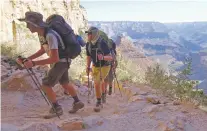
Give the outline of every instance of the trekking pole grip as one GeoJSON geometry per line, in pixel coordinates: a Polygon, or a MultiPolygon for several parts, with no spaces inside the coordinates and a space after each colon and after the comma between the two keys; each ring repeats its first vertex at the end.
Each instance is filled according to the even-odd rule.
{"type": "MultiPolygon", "coordinates": [[[[21,57],[23,56],[18,56],[18,60],[19,58],[22,62],[22,65],[20,66],[24,67],[24,63],[29,60],[26,58],[21,57]]],[[[32,68],[27,68],[31,71],[32,71],[32,68]]],[[[19,64],[19,63],[18,62],[18,64],[19,64]]]]}

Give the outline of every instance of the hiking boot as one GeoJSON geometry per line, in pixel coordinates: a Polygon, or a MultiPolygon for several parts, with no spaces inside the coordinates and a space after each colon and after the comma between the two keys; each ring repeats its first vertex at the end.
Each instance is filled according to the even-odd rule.
{"type": "Polygon", "coordinates": [[[76,113],[78,110],[83,108],[84,107],[84,103],[80,101],[79,102],[73,103],[73,107],[72,108],[69,112],[70,113],[76,113]]]}
{"type": "Polygon", "coordinates": [[[94,108],[95,113],[96,112],[100,112],[101,108],[103,108],[103,105],[101,103],[97,103],[95,107],[94,108]]]}
{"type": "Polygon", "coordinates": [[[106,103],[106,94],[105,94],[103,95],[102,96],[102,103],[106,103]]]}
{"type": "Polygon", "coordinates": [[[54,107],[54,109],[52,108],[49,110],[49,114],[46,115],[44,116],[45,119],[49,119],[54,117],[57,117],[63,114],[63,111],[61,106],[54,107]],[[54,110],[54,109],[56,109],[54,110]],[[59,115],[57,116],[57,115],[59,115]]]}
{"type": "Polygon", "coordinates": [[[108,96],[109,95],[113,94],[112,93],[112,88],[109,88],[108,96]]]}

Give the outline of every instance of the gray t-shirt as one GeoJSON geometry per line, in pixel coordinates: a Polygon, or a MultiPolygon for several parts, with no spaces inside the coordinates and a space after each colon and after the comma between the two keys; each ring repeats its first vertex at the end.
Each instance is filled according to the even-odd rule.
{"type": "MultiPolygon", "coordinates": [[[[39,36],[39,40],[44,49],[48,56],[50,56],[51,50],[54,49],[58,49],[58,41],[56,37],[53,33],[47,33],[46,38],[46,40],[43,36],[39,36]]],[[[59,63],[60,62],[67,62],[67,60],[65,59],[60,59],[59,63]]],[[[69,62],[71,62],[71,59],[68,59],[69,62]]]]}

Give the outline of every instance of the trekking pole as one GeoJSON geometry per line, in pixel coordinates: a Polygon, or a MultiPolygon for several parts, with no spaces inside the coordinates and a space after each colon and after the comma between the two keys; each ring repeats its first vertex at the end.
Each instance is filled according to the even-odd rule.
{"type": "Polygon", "coordinates": [[[94,81],[92,77],[92,86],[93,98],[95,97],[95,90],[94,81]]]}
{"type": "MultiPolygon", "coordinates": [[[[106,85],[105,85],[105,88],[106,88],[106,94],[107,94],[107,88],[108,88],[108,91],[110,90],[109,88],[111,88],[109,87],[109,81],[111,80],[109,79],[109,73],[108,73],[108,78],[107,78],[108,80],[107,80],[107,84],[105,83],[106,85]],[[109,88],[108,87],[109,87],[109,88]]],[[[111,70],[111,69],[110,69],[111,70]]],[[[109,72],[110,72],[110,71],[109,72]]]]}
{"type": "MultiPolygon", "coordinates": [[[[114,51],[112,49],[112,56],[113,60],[112,63],[114,63],[110,65],[113,66],[111,68],[112,72],[114,72],[114,68],[113,67],[115,63],[115,59],[116,59],[114,51]]],[[[114,94],[116,89],[115,88],[116,88],[115,85],[116,87],[115,78],[113,81],[114,83],[114,94]]],[[[113,75],[112,73],[114,79],[115,76],[114,73],[113,75]]]]}
{"type": "Polygon", "coordinates": [[[41,86],[38,79],[37,78],[32,69],[27,69],[26,67],[26,69],[28,73],[32,79],[33,81],[36,85],[38,89],[47,103],[49,105],[51,105],[51,102],[49,101],[45,95],[45,93],[41,90],[41,86]],[[31,72],[31,73],[30,74],[30,72],[31,72]],[[33,77],[34,77],[34,78],[33,79],[33,77]],[[35,79],[36,79],[36,80],[35,81],[35,79]]]}
{"type": "Polygon", "coordinates": [[[102,89],[102,76],[101,65],[101,61],[100,64],[100,83],[102,89]]]}
{"type": "Polygon", "coordinates": [[[122,98],[122,94],[120,88],[119,83],[117,79],[115,71],[113,69],[114,75],[114,76],[118,85],[118,87],[122,98]]]}
{"type": "MultiPolygon", "coordinates": [[[[49,106],[51,104],[44,94],[44,93],[41,89],[41,87],[40,89],[41,85],[39,81],[33,71],[31,67],[30,69],[24,67],[27,71],[30,76],[38,89],[47,103],[49,106]]],[[[22,60],[24,62],[26,62],[26,59],[25,59],[20,56],[17,57],[22,60]]],[[[23,64],[22,66],[24,66],[23,64]]]]}
{"type": "MultiPolygon", "coordinates": [[[[99,61],[99,67],[100,67],[100,87],[102,91],[102,71],[101,71],[101,67],[103,66],[101,65],[101,61],[99,61]]],[[[106,92],[104,91],[104,93],[106,92]]],[[[102,93],[103,93],[103,92],[102,93]]]]}
{"type": "Polygon", "coordinates": [[[91,86],[90,88],[89,77],[89,69],[87,69],[88,71],[88,75],[87,73],[88,79],[88,103],[90,103],[90,97],[89,99],[91,92],[91,88],[90,90],[91,86]]]}
{"type": "MultiPolygon", "coordinates": [[[[41,85],[39,81],[33,71],[32,68],[28,69],[29,68],[24,67],[27,71],[30,76],[37,87],[40,92],[47,103],[47,104],[52,106],[53,111],[55,112],[59,119],[60,119],[60,117],[57,113],[53,105],[48,99],[45,95],[43,91],[41,89],[41,85]],[[30,72],[31,70],[31,74],[30,72]],[[33,77],[34,75],[34,79],[33,77]],[[35,80],[36,78],[36,82],[35,80]]],[[[27,61],[27,59],[25,59],[20,56],[18,56],[19,59],[23,60],[23,63],[27,61]]],[[[23,64],[22,66],[24,66],[23,64]]]]}
{"type": "MultiPolygon", "coordinates": [[[[99,84],[100,88],[99,86],[100,90],[102,90],[102,73],[101,68],[102,64],[101,66],[101,60],[99,60],[99,66],[100,70],[99,68],[100,72],[100,86],[99,84]]],[[[98,55],[98,47],[96,50],[96,55],[98,55]]],[[[96,60],[97,62],[97,58],[96,56],[96,60]]],[[[102,91],[102,93],[103,93],[103,92],[102,91]]],[[[102,95],[101,94],[101,96],[102,96],[102,95]]]]}
{"type": "Polygon", "coordinates": [[[45,97],[45,93],[41,90],[41,85],[38,79],[34,73],[32,69],[33,68],[28,69],[26,68],[27,71],[33,80],[33,81],[36,85],[38,89],[44,98],[47,103],[47,104],[51,106],[54,112],[55,112],[59,119],[60,119],[60,117],[57,113],[56,110],[53,105],[48,99],[46,95],[45,97]],[[38,83],[39,85],[40,86],[37,85],[38,83]],[[36,82],[35,80],[36,78],[36,82]]]}
{"type": "Polygon", "coordinates": [[[115,79],[113,80],[114,86],[114,93],[116,92],[115,89],[116,91],[115,87],[116,89],[115,84],[115,79]]]}
{"type": "MultiPolygon", "coordinates": [[[[115,77],[113,73],[112,76],[113,74],[113,83],[114,93],[115,95],[116,90],[115,92],[116,88],[116,83],[114,82],[116,82],[114,78],[115,77]]],[[[111,69],[112,73],[113,71],[113,66],[111,69]]]]}

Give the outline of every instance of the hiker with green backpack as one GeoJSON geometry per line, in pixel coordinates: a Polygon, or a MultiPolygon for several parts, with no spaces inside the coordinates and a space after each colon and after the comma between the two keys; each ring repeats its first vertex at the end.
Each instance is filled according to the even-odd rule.
{"type": "Polygon", "coordinates": [[[94,86],[96,91],[96,95],[97,101],[95,106],[94,109],[95,112],[100,112],[101,108],[103,108],[102,102],[103,103],[104,103],[106,94],[105,93],[105,84],[104,80],[108,74],[110,69],[110,62],[112,59],[109,48],[108,49],[107,41],[104,40],[102,36],[101,38],[101,33],[98,28],[94,27],[90,27],[88,31],[84,32],[88,34],[88,43],[86,46],[87,61],[86,70],[87,74],[88,74],[90,70],[91,60],[93,65],[92,68],[92,74],[94,81],[94,86]]]}
{"type": "Polygon", "coordinates": [[[100,30],[99,29],[100,36],[103,40],[104,38],[105,43],[106,42],[111,54],[112,58],[113,58],[112,61],[108,62],[109,64],[110,62],[111,67],[109,72],[107,76],[104,81],[105,85],[106,86],[101,89],[105,92],[105,94],[104,92],[105,96],[102,95],[102,99],[105,104],[106,100],[107,87],[109,84],[109,90],[108,94],[111,95],[112,93],[112,86],[113,80],[115,76],[114,76],[116,68],[118,64],[117,60],[116,59],[116,45],[114,41],[108,37],[106,33],[100,30]]]}
{"type": "Polygon", "coordinates": [[[116,69],[118,65],[118,63],[116,57],[117,53],[116,50],[116,46],[115,42],[111,39],[109,39],[108,42],[108,46],[110,49],[111,54],[113,58],[113,60],[111,62],[111,67],[109,72],[105,80],[105,88],[106,90],[108,85],[109,87],[108,95],[111,95],[112,93],[112,88],[114,77],[115,71],[116,73],[116,69]]]}
{"type": "MultiPolygon", "coordinates": [[[[62,86],[64,88],[70,93],[74,100],[73,106],[69,113],[75,113],[80,109],[84,107],[84,103],[81,102],[78,97],[75,89],[73,85],[69,81],[68,70],[71,63],[71,59],[75,59],[79,55],[81,51],[81,47],[77,42],[75,36],[71,27],[67,24],[62,16],[58,15],[53,15],[47,18],[46,22],[43,22],[43,17],[41,13],[35,12],[25,12],[25,18],[19,20],[27,23],[27,28],[33,33],[37,33],[41,44],[41,49],[34,54],[28,57],[26,61],[23,63],[25,68],[31,68],[37,65],[43,65],[50,64],[50,69],[47,74],[42,80],[42,89],[46,94],[49,100],[52,104],[53,109],[50,109],[49,114],[45,115],[44,118],[47,119],[62,115],[63,113],[62,107],[57,103],[56,96],[52,88],[55,85],[59,82],[62,86]],[[41,60],[33,60],[39,57],[44,54],[46,52],[49,57],[45,59],[41,60]]],[[[22,61],[20,59],[16,59],[17,63],[21,63],[22,61]]]]}

